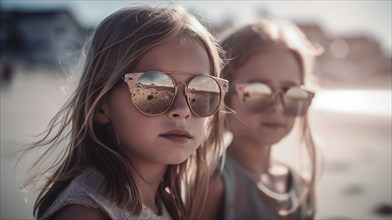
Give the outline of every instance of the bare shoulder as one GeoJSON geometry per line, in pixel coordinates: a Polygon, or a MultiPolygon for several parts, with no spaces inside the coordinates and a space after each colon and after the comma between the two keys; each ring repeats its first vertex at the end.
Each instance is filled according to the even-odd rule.
{"type": "Polygon", "coordinates": [[[69,219],[78,220],[105,220],[109,219],[108,216],[104,212],[97,209],[91,208],[81,205],[69,205],[58,211],[58,213],[52,218],[55,220],[71,220],[69,219]]]}
{"type": "Polygon", "coordinates": [[[224,192],[224,187],[223,180],[221,174],[217,173],[215,173],[210,180],[210,183],[206,201],[203,212],[201,212],[202,214],[200,218],[201,219],[207,220],[212,219],[221,219],[223,218],[223,214],[224,192]]]}

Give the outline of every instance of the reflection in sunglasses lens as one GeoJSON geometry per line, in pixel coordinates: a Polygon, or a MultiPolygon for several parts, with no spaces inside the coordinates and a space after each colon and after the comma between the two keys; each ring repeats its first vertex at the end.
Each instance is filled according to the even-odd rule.
{"type": "Polygon", "coordinates": [[[288,97],[293,98],[304,99],[308,99],[309,96],[308,92],[301,88],[296,86],[297,87],[292,87],[286,91],[285,95],[288,97]]]}
{"type": "Polygon", "coordinates": [[[289,114],[295,116],[300,116],[305,114],[307,110],[308,106],[308,102],[306,99],[300,98],[289,98],[285,97],[284,100],[286,111],[289,114]]]}
{"type": "Polygon", "coordinates": [[[309,93],[299,87],[293,87],[288,90],[287,91],[284,96],[284,101],[287,113],[294,116],[300,116],[305,114],[308,109],[309,105],[308,98],[309,100],[309,93]]]}
{"type": "Polygon", "coordinates": [[[173,101],[173,98],[175,94],[175,90],[173,81],[169,78],[166,74],[158,72],[149,72],[144,74],[140,77],[136,83],[136,87],[132,96],[133,102],[136,107],[141,111],[148,114],[159,114],[167,110],[170,106],[173,101]]]}
{"type": "Polygon", "coordinates": [[[266,85],[262,83],[253,83],[246,87],[244,91],[243,102],[244,103],[247,110],[254,113],[261,112],[265,110],[271,105],[272,99],[272,90],[266,85]]]}
{"type": "MultiPolygon", "coordinates": [[[[242,101],[246,109],[250,112],[255,113],[259,113],[264,111],[268,109],[274,103],[272,89],[267,85],[263,83],[253,83],[246,86],[243,91],[242,101]]],[[[306,113],[310,103],[309,101],[310,96],[309,92],[300,87],[296,86],[292,87],[285,92],[283,96],[283,100],[286,113],[290,115],[297,116],[301,116],[306,113]]]]}
{"type": "Polygon", "coordinates": [[[309,97],[309,93],[299,87],[293,87],[288,90],[287,91],[284,96],[284,100],[286,111],[289,114],[295,116],[300,116],[305,114],[307,110],[309,105],[309,100],[308,102],[309,97]]]}
{"type": "Polygon", "coordinates": [[[188,89],[188,101],[190,106],[195,114],[202,117],[206,117],[211,115],[218,109],[221,99],[220,94],[220,90],[219,86],[215,80],[206,76],[200,75],[195,77],[189,82],[188,89]]]}

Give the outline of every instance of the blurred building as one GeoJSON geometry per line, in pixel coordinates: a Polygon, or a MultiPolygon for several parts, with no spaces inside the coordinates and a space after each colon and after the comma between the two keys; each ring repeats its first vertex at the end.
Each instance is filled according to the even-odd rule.
{"type": "Polygon", "coordinates": [[[317,67],[318,71],[316,72],[323,83],[328,86],[338,85],[342,83],[346,85],[351,83],[355,85],[364,85],[377,78],[381,78],[380,84],[391,87],[391,81],[390,81],[392,73],[391,64],[391,56],[384,53],[379,44],[379,43],[372,39],[362,35],[354,36],[340,36],[333,38],[324,33],[323,32],[320,27],[314,24],[298,24],[299,26],[312,41],[319,44],[324,48],[324,52],[317,60],[317,67]]]}
{"type": "Polygon", "coordinates": [[[38,64],[45,65],[56,68],[65,65],[67,59],[79,52],[83,44],[91,32],[90,29],[81,26],[71,13],[66,9],[32,10],[2,10],[1,15],[0,37],[1,47],[0,57],[2,61],[7,60],[7,61],[20,62],[30,64],[38,64]]]}

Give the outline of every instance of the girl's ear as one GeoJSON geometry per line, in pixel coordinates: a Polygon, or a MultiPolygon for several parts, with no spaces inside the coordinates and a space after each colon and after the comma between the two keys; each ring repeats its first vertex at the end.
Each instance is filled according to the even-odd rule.
{"type": "Polygon", "coordinates": [[[110,119],[108,115],[108,105],[107,98],[103,98],[99,105],[98,106],[97,110],[96,110],[94,118],[95,118],[95,121],[101,124],[108,124],[110,121],[110,119]]]}

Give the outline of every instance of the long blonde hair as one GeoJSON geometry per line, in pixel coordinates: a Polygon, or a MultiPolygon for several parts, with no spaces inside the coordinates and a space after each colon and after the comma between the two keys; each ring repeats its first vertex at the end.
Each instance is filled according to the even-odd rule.
{"type": "MultiPolygon", "coordinates": [[[[140,213],[142,208],[141,199],[134,181],[129,171],[132,167],[123,154],[115,147],[114,140],[103,127],[94,121],[94,116],[101,101],[121,79],[127,71],[131,71],[146,52],[157,46],[168,42],[176,38],[189,37],[200,41],[207,51],[211,65],[211,75],[219,76],[221,69],[221,60],[219,56],[219,47],[212,35],[202,26],[196,18],[179,5],[165,5],[163,6],[140,6],[121,9],[104,19],[98,26],[91,40],[86,47],[86,54],[80,81],[75,91],[65,104],[54,117],[40,140],[32,144],[26,151],[40,147],[47,147],[44,152],[32,167],[33,174],[26,180],[26,186],[43,180],[44,184],[39,194],[34,207],[34,215],[39,218],[48,208],[60,192],[64,190],[80,170],[88,166],[92,166],[100,170],[107,180],[103,193],[117,205],[135,214],[140,213]],[[59,148],[62,150],[48,167],[42,169],[37,165],[43,162],[59,148]]],[[[221,151],[221,142],[223,130],[223,117],[220,110],[209,121],[207,138],[190,158],[178,165],[170,165],[167,170],[159,193],[167,204],[168,211],[174,219],[195,218],[199,215],[200,207],[205,200],[209,176],[221,151]]]]}
{"type": "MultiPolygon", "coordinates": [[[[266,18],[236,30],[223,39],[221,42],[222,49],[226,52],[222,55],[227,62],[222,70],[222,77],[230,81],[240,76],[236,74],[236,70],[243,66],[253,56],[259,53],[268,52],[270,45],[280,45],[289,50],[295,57],[300,65],[301,71],[301,83],[307,86],[309,86],[316,81],[312,74],[313,58],[323,52],[323,49],[309,41],[305,34],[294,24],[286,20],[280,19],[266,18]]],[[[307,114],[298,121],[302,131],[302,141],[308,155],[311,168],[310,177],[299,198],[300,204],[304,202],[309,195],[314,192],[315,186],[315,180],[317,172],[317,157],[316,148],[309,125],[307,114]]],[[[226,103],[230,108],[230,96],[233,93],[229,93],[225,98],[226,103]]],[[[291,210],[286,210],[285,214],[289,214],[297,208],[293,206],[291,210]]]]}

